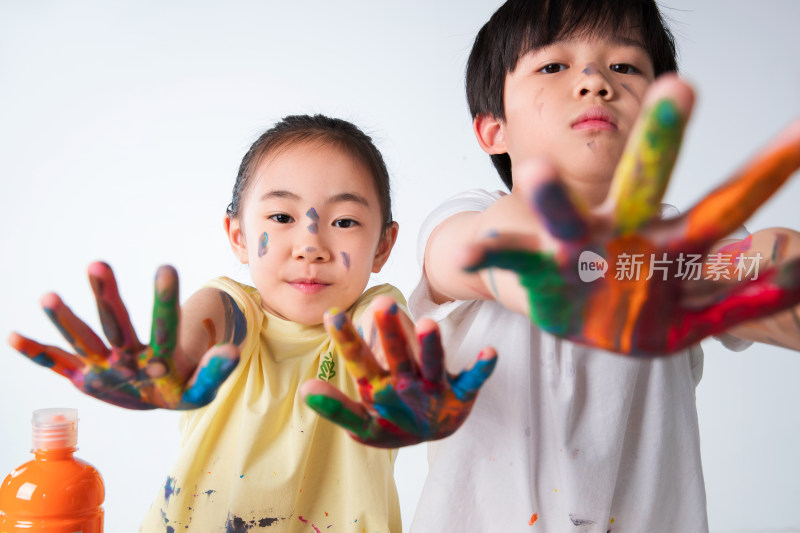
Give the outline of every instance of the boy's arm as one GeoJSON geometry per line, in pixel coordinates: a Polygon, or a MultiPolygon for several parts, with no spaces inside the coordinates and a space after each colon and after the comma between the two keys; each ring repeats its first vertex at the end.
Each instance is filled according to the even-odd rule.
{"type": "Polygon", "coordinates": [[[498,199],[484,211],[467,211],[456,214],[442,221],[432,232],[426,244],[424,256],[424,269],[434,301],[439,304],[454,300],[477,300],[482,299],[497,300],[507,308],[528,316],[528,301],[526,292],[519,282],[516,274],[508,270],[493,268],[477,271],[467,271],[462,266],[460,258],[468,247],[484,238],[493,234],[516,232],[521,228],[526,228],[532,243],[536,241],[535,229],[539,225],[519,194],[513,192],[498,199]]]}
{"type": "Polygon", "coordinates": [[[119,293],[115,278],[109,266],[103,263],[95,263],[89,266],[89,276],[108,346],[53,293],[41,299],[44,310],[76,352],[71,353],[54,346],[47,346],[13,332],[9,338],[10,344],[33,361],[54,371],[70,380],[81,391],[105,402],[131,409],[191,409],[207,404],[215,397],[218,388],[238,363],[239,348],[232,341],[241,337],[244,320],[238,319],[238,308],[229,311],[216,291],[202,291],[187,304],[182,321],[179,307],[177,274],[172,267],[161,267],[156,275],[152,330],[149,343],[145,344],[138,339],[119,293]],[[215,345],[218,339],[228,344],[215,345]]]}
{"type": "MultiPolygon", "coordinates": [[[[800,258],[800,232],[785,228],[771,228],[761,230],[742,240],[723,240],[715,248],[734,260],[738,256],[743,257],[743,271],[749,272],[748,279],[755,277],[771,268],[777,268],[780,264],[800,258]]],[[[743,339],[775,345],[800,351],[800,304],[794,307],[767,317],[734,327],[728,333],[743,339]]],[[[731,278],[738,281],[738,275],[731,278]]]]}
{"type": "Polygon", "coordinates": [[[456,375],[449,374],[444,367],[444,356],[438,329],[432,320],[421,320],[415,329],[410,319],[390,297],[379,297],[373,301],[359,325],[365,333],[366,340],[359,335],[346,313],[332,309],[325,317],[325,325],[346,363],[347,370],[357,381],[361,402],[356,402],[328,383],[319,379],[307,381],[300,392],[308,405],[320,415],[344,427],[356,441],[378,447],[394,448],[442,438],[451,434],[463,423],[470,411],[481,386],[493,371],[498,356],[492,348],[484,348],[473,367],[456,375]]]}

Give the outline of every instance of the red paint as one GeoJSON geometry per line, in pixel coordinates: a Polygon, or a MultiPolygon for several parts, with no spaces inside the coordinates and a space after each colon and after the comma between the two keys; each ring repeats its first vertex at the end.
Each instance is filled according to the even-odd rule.
{"type": "Polygon", "coordinates": [[[538,515],[537,513],[533,513],[528,523],[529,526],[532,526],[538,519],[538,515]]]}

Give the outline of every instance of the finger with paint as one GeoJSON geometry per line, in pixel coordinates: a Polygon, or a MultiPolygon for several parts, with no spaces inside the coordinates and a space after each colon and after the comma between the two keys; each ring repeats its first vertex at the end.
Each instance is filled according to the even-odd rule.
{"type": "Polygon", "coordinates": [[[366,343],[358,334],[345,313],[334,309],[325,315],[325,324],[346,364],[346,368],[358,381],[361,403],[349,398],[330,384],[320,380],[312,380],[303,385],[302,393],[308,405],[319,414],[342,426],[359,442],[379,447],[397,447],[443,438],[453,433],[465,420],[483,383],[491,374],[497,361],[497,355],[492,348],[483,349],[473,368],[452,376],[444,370],[444,355],[437,325],[429,320],[422,320],[416,327],[417,347],[406,340],[402,321],[403,313],[392,299],[379,300],[373,306],[380,343],[389,365],[389,370],[380,367],[366,343]],[[415,363],[415,350],[419,350],[419,364],[415,363]]]}
{"type": "Polygon", "coordinates": [[[672,353],[742,322],[770,315],[800,302],[800,276],[797,261],[781,264],[778,269],[765,271],[761,278],[711,291],[690,282],[679,272],[685,255],[705,255],[711,246],[738,226],[800,166],[800,122],[791,126],[765,151],[732,180],[710,194],[686,215],[670,220],[655,219],[693,99],[691,89],[675,77],[657,82],[638,128],[619,167],[608,200],[592,213],[584,214],[554,177],[535,167],[522,167],[525,172],[515,176],[515,184],[530,200],[531,210],[549,234],[543,237],[499,233],[474,245],[465,255],[467,271],[496,267],[516,272],[521,289],[527,292],[530,319],[544,330],[567,339],[619,353],[650,356],[672,353]],[[590,254],[605,264],[606,275],[582,280],[580,268],[583,254],[590,254]],[[625,271],[636,257],[650,261],[632,276],[625,271]]]}
{"type": "Polygon", "coordinates": [[[218,388],[237,364],[239,350],[234,346],[213,346],[206,352],[189,381],[182,378],[175,367],[174,357],[178,349],[177,337],[179,318],[177,272],[171,267],[160,267],[156,277],[151,344],[145,345],[138,340],[118,291],[116,280],[109,266],[103,263],[95,263],[89,266],[89,278],[96,299],[102,325],[109,342],[110,348],[53,293],[42,298],[42,305],[46,313],[76,352],[71,353],[54,346],[44,345],[15,333],[8,338],[9,344],[38,364],[49,368],[70,380],[81,391],[108,403],[131,409],[151,409],[155,408],[184,409],[196,408],[212,400],[218,388]]]}

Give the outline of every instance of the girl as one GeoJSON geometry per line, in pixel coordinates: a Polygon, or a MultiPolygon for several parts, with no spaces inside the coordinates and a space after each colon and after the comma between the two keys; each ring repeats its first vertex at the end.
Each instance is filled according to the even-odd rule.
{"type": "Polygon", "coordinates": [[[46,312],[78,354],[74,354],[13,334],[8,341],[23,354],[69,378],[79,389],[104,401],[132,409],[184,409],[182,451],[143,523],[141,531],[175,531],[198,526],[203,531],[243,531],[277,525],[281,530],[318,531],[335,525],[384,532],[401,530],[397,493],[392,474],[394,451],[360,445],[357,440],[384,447],[442,437],[460,426],[495,359],[492,351],[473,371],[454,378],[430,370],[442,367],[438,330],[430,320],[417,327],[424,348],[409,347],[405,339],[411,322],[394,301],[404,301],[395,287],[383,285],[364,291],[371,273],[381,271],[397,238],[398,224],[392,220],[388,173],[382,158],[369,137],[347,121],[320,116],[288,116],[255,141],[242,161],[224,224],[234,255],[249,267],[254,288],[220,277],[190,297],[179,310],[177,273],[170,267],[162,267],[156,275],[153,333],[149,345],[138,342],[109,266],[97,262],[88,271],[110,349],[52,293],[41,301],[46,312]],[[372,361],[374,372],[357,388],[340,366],[338,349],[321,324],[324,312],[333,306],[347,310],[330,314],[329,331],[346,344],[342,356],[372,361]],[[300,384],[313,379],[306,391],[316,408],[329,414],[344,413],[353,438],[307,409],[300,400],[300,384]],[[354,333],[350,319],[369,334],[367,343],[390,368],[384,368],[366,346],[346,336],[354,333]],[[393,392],[399,382],[414,395],[393,392]],[[334,400],[321,399],[316,391],[332,393],[334,400]],[[375,300],[374,314],[363,312],[375,300]],[[353,400],[359,391],[363,403],[353,400]]]}

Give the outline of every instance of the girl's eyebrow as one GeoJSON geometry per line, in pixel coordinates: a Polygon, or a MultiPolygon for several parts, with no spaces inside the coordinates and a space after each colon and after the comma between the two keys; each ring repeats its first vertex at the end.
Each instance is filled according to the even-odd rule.
{"type": "Polygon", "coordinates": [[[356,193],[352,192],[346,192],[344,193],[336,194],[329,198],[326,203],[330,204],[337,203],[348,202],[357,203],[362,205],[366,207],[370,207],[369,203],[366,198],[356,193]]]}
{"type": "Polygon", "coordinates": [[[271,190],[264,193],[259,200],[263,201],[274,198],[285,198],[293,200],[300,200],[300,197],[294,193],[286,190],[271,190]]]}
{"type": "MultiPolygon", "coordinates": [[[[325,202],[326,204],[345,203],[350,202],[360,204],[368,208],[370,205],[366,198],[354,192],[344,192],[332,196],[325,202]]],[[[261,196],[260,200],[264,201],[275,198],[282,198],[297,201],[301,200],[301,197],[290,191],[277,189],[268,191],[261,196]]]]}

